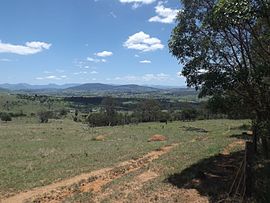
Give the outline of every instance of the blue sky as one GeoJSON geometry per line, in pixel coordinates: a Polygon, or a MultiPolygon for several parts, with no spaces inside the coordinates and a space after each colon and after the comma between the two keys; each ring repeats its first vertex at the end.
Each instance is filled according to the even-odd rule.
{"type": "Polygon", "coordinates": [[[167,44],[172,30],[175,25],[175,16],[180,7],[179,0],[160,1],[156,0],[5,0],[0,2],[0,67],[1,71],[0,78],[0,83],[17,83],[24,82],[34,84],[43,84],[54,83],[58,84],[71,83],[90,83],[97,82],[113,84],[175,85],[180,86],[185,84],[185,79],[177,75],[181,68],[177,61],[169,52],[167,44]]]}

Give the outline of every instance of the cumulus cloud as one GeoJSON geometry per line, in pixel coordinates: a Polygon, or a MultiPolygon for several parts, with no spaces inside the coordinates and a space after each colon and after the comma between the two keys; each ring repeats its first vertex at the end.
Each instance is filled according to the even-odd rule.
{"type": "Polygon", "coordinates": [[[147,34],[142,31],[138,32],[133,35],[131,35],[123,45],[125,47],[129,49],[133,49],[138,50],[144,52],[154,51],[159,49],[163,49],[164,47],[164,46],[158,38],[150,37],[151,36],[147,34]]]}
{"type": "Polygon", "coordinates": [[[173,23],[179,11],[180,10],[175,9],[167,8],[161,3],[163,2],[159,2],[157,6],[155,7],[155,11],[157,15],[149,19],[149,22],[157,22],[164,23],[168,24],[173,23]]]}
{"type": "Polygon", "coordinates": [[[143,60],[141,61],[140,62],[140,63],[145,64],[150,64],[152,62],[149,60],[143,60]]]}
{"type": "Polygon", "coordinates": [[[113,55],[113,53],[109,51],[104,51],[100,52],[94,54],[97,56],[102,57],[108,57],[113,55]]]}
{"type": "Polygon", "coordinates": [[[43,42],[34,41],[30,42],[26,42],[25,45],[15,45],[7,43],[2,43],[4,42],[0,41],[0,53],[11,53],[21,55],[29,55],[36,54],[45,50],[48,50],[51,46],[51,44],[43,42]]]}
{"type": "Polygon", "coordinates": [[[132,4],[132,8],[135,9],[139,7],[144,4],[150,4],[155,2],[157,0],[118,0],[122,3],[130,3],[132,4]]]}

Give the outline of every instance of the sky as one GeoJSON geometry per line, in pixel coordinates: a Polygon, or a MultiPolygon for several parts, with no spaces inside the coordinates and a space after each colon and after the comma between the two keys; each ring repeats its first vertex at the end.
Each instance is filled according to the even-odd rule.
{"type": "Polygon", "coordinates": [[[185,86],[185,79],[179,75],[182,65],[169,53],[168,42],[171,33],[176,24],[174,19],[181,8],[179,0],[160,1],[156,0],[1,0],[0,5],[0,83],[60,84],[73,83],[95,83],[118,84],[158,85],[171,86],[185,86]]]}

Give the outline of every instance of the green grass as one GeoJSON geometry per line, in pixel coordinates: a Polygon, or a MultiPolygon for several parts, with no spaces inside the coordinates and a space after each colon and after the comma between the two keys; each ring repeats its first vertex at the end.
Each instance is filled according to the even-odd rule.
{"type": "Polygon", "coordinates": [[[226,146],[235,139],[228,136],[241,132],[236,128],[249,121],[216,120],[189,122],[175,122],[165,125],[158,123],[147,123],[136,125],[132,125],[112,127],[104,127],[89,129],[86,125],[68,120],[52,120],[47,124],[40,124],[35,120],[25,118],[15,120],[9,123],[0,123],[0,196],[9,193],[15,193],[19,191],[27,190],[39,186],[46,185],[55,181],[97,169],[110,166],[122,161],[141,156],[144,154],[167,144],[176,143],[182,143],[176,149],[150,164],[149,167],[160,168],[161,176],[155,182],[158,186],[165,177],[177,171],[178,172],[204,158],[209,157],[218,153],[226,146]],[[169,140],[162,142],[146,142],[153,134],[161,134],[166,136],[169,140]],[[206,133],[185,130],[184,126],[189,127],[202,128],[210,132],[206,133]],[[92,139],[98,135],[106,135],[105,141],[93,141],[92,139]],[[200,141],[195,139],[203,137],[208,138],[200,141]]]}
{"type": "Polygon", "coordinates": [[[19,98],[19,96],[18,95],[6,93],[0,93],[0,112],[7,112],[18,113],[22,112],[28,116],[32,113],[36,114],[38,111],[43,110],[55,110],[60,109],[67,106],[67,103],[63,102],[60,98],[59,100],[52,97],[48,97],[55,100],[52,101],[54,102],[46,103],[48,102],[41,103],[37,100],[33,99],[34,100],[19,98]]]}

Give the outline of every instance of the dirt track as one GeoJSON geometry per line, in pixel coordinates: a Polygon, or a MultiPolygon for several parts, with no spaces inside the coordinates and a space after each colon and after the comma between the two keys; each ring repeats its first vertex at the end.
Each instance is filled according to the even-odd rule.
{"type": "MultiPolygon", "coordinates": [[[[174,144],[172,145],[166,146],[159,149],[151,152],[145,155],[140,158],[135,160],[131,160],[123,162],[114,167],[106,168],[101,169],[96,171],[79,175],[69,179],[54,183],[53,184],[38,188],[25,192],[20,193],[14,196],[8,198],[1,201],[1,203],[18,203],[27,201],[46,202],[60,202],[69,197],[77,193],[89,192],[92,191],[98,194],[103,186],[110,182],[127,174],[137,170],[148,164],[162,155],[167,153],[179,144],[174,144]]],[[[148,173],[142,174],[135,180],[136,185],[139,187],[145,182],[150,180],[154,178],[159,175],[149,172],[148,173]]]]}
{"type": "MultiPolygon", "coordinates": [[[[146,166],[154,160],[165,154],[170,152],[175,147],[180,144],[175,144],[166,146],[154,151],[152,151],[137,159],[133,159],[128,161],[122,162],[113,167],[109,167],[83,174],[64,180],[42,187],[36,188],[27,192],[23,192],[11,197],[1,200],[0,203],[14,203],[31,202],[46,203],[48,202],[53,203],[64,202],[67,198],[71,198],[75,195],[82,194],[89,192],[93,193],[94,195],[89,202],[101,202],[108,199],[112,202],[130,202],[130,196],[132,196],[132,202],[166,202],[178,200],[178,201],[187,203],[192,202],[203,203],[210,202],[206,196],[202,196],[196,189],[188,189],[165,186],[161,189],[157,188],[148,195],[141,192],[144,184],[160,176],[157,171],[143,170],[133,177],[129,182],[125,182],[104,188],[105,185],[117,179],[136,171],[146,166]],[[115,196],[116,191],[120,193],[115,196]],[[115,197],[112,200],[111,197],[115,197]]],[[[237,146],[243,146],[244,142],[242,140],[238,140],[231,143],[226,147],[224,149],[221,154],[226,155],[230,154],[230,151],[237,146]]]]}

